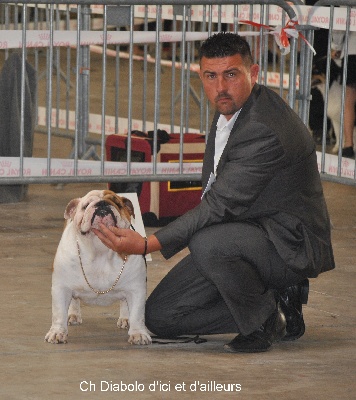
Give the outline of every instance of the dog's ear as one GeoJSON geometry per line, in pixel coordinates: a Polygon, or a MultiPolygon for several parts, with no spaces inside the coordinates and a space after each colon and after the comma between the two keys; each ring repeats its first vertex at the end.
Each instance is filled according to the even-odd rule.
{"type": "Polygon", "coordinates": [[[121,198],[123,202],[125,207],[129,210],[130,215],[134,218],[135,218],[134,209],[132,202],[128,199],[124,197],[121,198]]]}
{"type": "Polygon", "coordinates": [[[66,207],[64,215],[64,218],[68,220],[69,219],[73,219],[74,214],[75,216],[76,209],[81,199],[80,198],[76,198],[76,199],[71,200],[66,207]]]}

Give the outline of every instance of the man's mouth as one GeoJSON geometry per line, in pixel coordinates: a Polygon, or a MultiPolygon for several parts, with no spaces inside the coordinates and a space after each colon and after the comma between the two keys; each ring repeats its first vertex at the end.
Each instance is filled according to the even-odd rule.
{"type": "Polygon", "coordinates": [[[223,102],[231,101],[231,97],[227,95],[221,95],[215,98],[217,99],[215,101],[216,103],[223,102]]]}

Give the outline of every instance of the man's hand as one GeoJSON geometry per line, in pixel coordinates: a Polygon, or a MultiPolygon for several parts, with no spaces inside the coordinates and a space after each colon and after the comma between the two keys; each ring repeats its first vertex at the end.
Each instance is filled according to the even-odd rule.
{"type": "Polygon", "coordinates": [[[130,229],[124,229],[113,227],[108,228],[104,225],[100,223],[100,230],[94,228],[93,231],[103,243],[109,248],[118,253],[122,255],[133,254],[143,254],[145,246],[145,240],[139,233],[134,231],[130,229]]]}
{"type": "MultiPolygon", "coordinates": [[[[116,252],[123,257],[130,254],[136,254],[143,255],[145,250],[145,239],[137,232],[130,229],[125,229],[114,227],[107,228],[104,224],[100,224],[100,229],[93,229],[93,231],[102,242],[109,248],[116,252]]],[[[157,239],[153,234],[148,240],[147,253],[162,249],[161,246],[157,239]]]]}

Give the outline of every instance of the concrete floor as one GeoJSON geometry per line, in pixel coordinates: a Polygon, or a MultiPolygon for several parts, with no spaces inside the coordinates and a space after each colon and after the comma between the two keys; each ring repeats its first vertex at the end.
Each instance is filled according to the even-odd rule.
{"type": "MultiPolygon", "coordinates": [[[[355,206],[356,188],[326,183],[324,189],[333,225],[333,240],[337,269],[311,281],[310,301],[305,308],[306,334],[296,342],[275,344],[268,353],[235,355],[224,353],[223,344],[231,339],[232,335],[220,335],[209,337],[207,343],[170,344],[135,347],[127,344],[127,333],[116,329],[117,308],[115,307],[83,307],[83,326],[69,327],[69,343],[64,345],[53,345],[43,342],[51,322],[51,265],[62,230],[64,208],[70,199],[84,195],[93,185],[66,185],[62,191],[48,185],[31,185],[26,200],[19,204],[0,204],[1,265],[0,296],[1,309],[0,320],[0,399],[152,399],[284,399],[355,399],[356,353],[356,265],[356,210],[355,206]],[[226,384],[240,384],[241,391],[220,391],[212,389],[211,382],[226,384]],[[122,383],[129,386],[130,391],[113,391],[122,383]]],[[[148,267],[148,292],[152,290],[159,281],[183,254],[167,262],[156,252],[148,267]]],[[[101,189],[105,185],[94,185],[101,189]]]]}

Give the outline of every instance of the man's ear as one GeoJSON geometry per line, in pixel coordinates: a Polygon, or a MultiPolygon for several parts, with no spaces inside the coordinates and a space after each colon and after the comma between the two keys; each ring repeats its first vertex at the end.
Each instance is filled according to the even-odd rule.
{"type": "Polygon", "coordinates": [[[257,64],[252,64],[250,68],[251,83],[253,84],[257,82],[259,70],[259,65],[257,64]]]}

